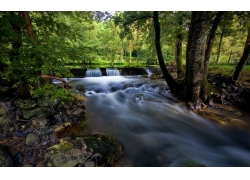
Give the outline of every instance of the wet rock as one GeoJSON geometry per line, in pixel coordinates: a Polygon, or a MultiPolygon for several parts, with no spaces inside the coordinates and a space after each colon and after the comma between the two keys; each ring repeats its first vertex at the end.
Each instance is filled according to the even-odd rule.
{"type": "Polygon", "coordinates": [[[41,118],[35,118],[34,120],[33,118],[31,122],[33,126],[39,129],[47,128],[46,127],[49,121],[49,119],[41,118]]]}
{"type": "Polygon", "coordinates": [[[24,99],[20,99],[14,102],[14,104],[18,107],[23,110],[24,109],[30,109],[35,107],[36,105],[36,101],[32,99],[26,99],[22,100],[24,99]]]}
{"type": "Polygon", "coordinates": [[[62,167],[86,166],[90,167],[97,166],[105,166],[113,164],[122,154],[122,150],[121,145],[116,138],[110,136],[102,135],[96,134],[98,135],[86,135],[81,137],[69,138],[64,138],[60,139],[60,143],[48,148],[48,152],[45,157],[46,166],[53,167],[51,166],[62,167]]]}
{"type": "Polygon", "coordinates": [[[0,127],[1,127],[5,126],[8,122],[8,121],[5,115],[6,115],[6,113],[3,107],[3,105],[1,101],[0,102],[0,127]]]}
{"type": "Polygon", "coordinates": [[[76,91],[77,90],[81,92],[84,92],[85,90],[84,86],[82,85],[77,85],[76,87],[76,91]]]}
{"type": "Polygon", "coordinates": [[[85,162],[84,166],[87,167],[94,167],[95,165],[96,164],[92,161],[89,161],[85,162]]]}
{"type": "Polygon", "coordinates": [[[33,167],[33,165],[31,164],[26,164],[22,167],[33,167]]]}
{"type": "Polygon", "coordinates": [[[12,154],[10,152],[7,147],[0,145],[0,167],[11,167],[13,165],[12,154]]]}
{"type": "Polygon", "coordinates": [[[85,113],[83,109],[82,108],[78,108],[74,111],[73,111],[72,115],[79,121],[86,119],[85,118],[85,113]]]}
{"type": "Polygon", "coordinates": [[[7,123],[8,125],[8,121],[6,117],[4,116],[0,116],[0,127],[4,127],[7,123]]]}
{"type": "Polygon", "coordinates": [[[35,146],[39,144],[40,140],[39,136],[35,134],[31,133],[27,135],[26,138],[26,144],[29,146],[35,146]]]}
{"type": "Polygon", "coordinates": [[[99,166],[106,165],[110,165],[114,163],[114,161],[118,160],[118,159],[122,154],[122,149],[121,145],[118,140],[114,137],[105,135],[97,134],[95,135],[89,135],[84,137],[84,141],[86,144],[88,148],[92,149],[94,153],[97,153],[101,155],[96,161],[99,166]]]}
{"type": "Polygon", "coordinates": [[[65,114],[59,113],[60,114],[56,114],[53,118],[55,122],[54,121],[55,125],[57,122],[66,122],[70,121],[69,117],[65,114]]]}
{"type": "Polygon", "coordinates": [[[30,119],[34,117],[47,117],[49,113],[49,109],[45,108],[39,108],[41,107],[33,109],[26,110],[22,110],[24,120],[25,119],[30,119]]]}
{"type": "Polygon", "coordinates": [[[14,156],[13,160],[15,165],[16,164],[21,164],[23,162],[23,158],[21,154],[22,153],[18,153],[14,156]]]}

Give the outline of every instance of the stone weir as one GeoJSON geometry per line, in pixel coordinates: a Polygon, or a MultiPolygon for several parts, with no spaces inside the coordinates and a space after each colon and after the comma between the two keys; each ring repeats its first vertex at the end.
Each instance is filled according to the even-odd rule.
{"type": "MultiPolygon", "coordinates": [[[[139,75],[146,75],[148,74],[146,70],[144,69],[146,68],[132,67],[123,67],[121,68],[99,68],[102,74],[102,76],[106,76],[110,74],[109,73],[110,69],[114,69],[114,71],[116,71],[118,70],[120,75],[122,76],[139,75]],[[107,72],[108,70],[108,74],[107,72]]],[[[86,76],[88,69],[73,68],[69,71],[74,75],[74,78],[82,78],[86,77],[86,76]]]]}

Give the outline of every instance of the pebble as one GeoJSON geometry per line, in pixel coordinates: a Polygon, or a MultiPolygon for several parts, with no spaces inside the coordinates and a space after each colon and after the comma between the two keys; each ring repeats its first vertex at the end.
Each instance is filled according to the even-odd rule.
{"type": "Polygon", "coordinates": [[[26,144],[29,146],[35,146],[39,144],[40,140],[39,136],[35,134],[31,133],[27,135],[26,138],[26,144]]]}

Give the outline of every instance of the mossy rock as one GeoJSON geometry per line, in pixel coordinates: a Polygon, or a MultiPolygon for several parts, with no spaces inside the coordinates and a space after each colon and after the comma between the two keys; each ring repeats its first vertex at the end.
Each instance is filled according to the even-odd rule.
{"type": "Polygon", "coordinates": [[[100,165],[104,164],[109,165],[113,164],[122,154],[122,147],[118,140],[114,137],[105,135],[97,134],[93,135],[90,135],[84,136],[84,142],[86,143],[87,147],[92,149],[94,153],[98,153],[102,155],[101,156],[99,160],[98,158],[98,165],[100,165]]]}
{"type": "Polygon", "coordinates": [[[24,119],[30,119],[36,117],[47,117],[49,113],[49,109],[47,108],[39,108],[41,107],[27,110],[22,110],[23,115],[24,119]]]}
{"type": "Polygon", "coordinates": [[[20,99],[14,102],[16,106],[17,106],[21,109],[23,110],[24,109],[30,109],[35,107],[36,105],[36,101],[32,99],[20,99]]]}
{"type": "Polygon", "coordinates": [[[114,137],[105,135],[95,134],[97,135],[87,135],[79,137],[69,138],[70,137],[60,139],[60,143],[48,148],[48,152],[45,157],[46,166],[66,167],[81,166],[95,166],[108,166],[113,164],[122,154],[122,149],[121,145],[118,140],[114,137]]]}
{"type": "Polygon", "coordinates": [[[8,122],[7,118],[4,116],[0,116],[0,127],[4,127],[8,122]]]}

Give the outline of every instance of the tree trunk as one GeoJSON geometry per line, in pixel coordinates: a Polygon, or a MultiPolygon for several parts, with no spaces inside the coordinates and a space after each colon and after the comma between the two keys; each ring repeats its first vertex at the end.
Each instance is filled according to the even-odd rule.
{"type": "Polygon", "coordinates": [[[186,68],[187,66],[186,77],[186,101],[188,102],[192,102],[193,105],[195,109],[199,109],[201,105],[200,98],[201,92],[203,85],[204,81],[203,80],[203,72],[204,64],[203,66],[205,49],[206,45],[207,29],[209,22],[209,18],[208,18],[211,12],[204,11],[202,12],[192,12],[191,20],[191,24],[188,37],[187,57],[187,61],[186,68]]]}
{"type": "MultiPolygon", "coordinates": [[[[32,42],[33,48],[35,48],[35,42],[36,38],[35,35],[33,28],[33,27],[29,14],[30,13],[26,11],[22,11],[21,13],[25,23],[25,28],[26,26],[27,33],[30,38],[32,42]]],[[[35,73],[38,76],[42,75],[41,74],[41,68],[43,64],[41,59],[40,58],[36,58],[36,68],[34,67],[32,68],[37,69],[35,73]]],[[[37,54],[31,53],[31,58],[34,58],[36,55],[37,54]]]]}
{"type": "Polygon", "coordinates": [[[176,56],[177,72],[177,78],[181,79],[184,78],[185,74],[182,62],[182,42],[183,38],[181,33],[178,33],[177,36],[177,40],[175,46],[176,44],[176,56]]]}
{"type": "Polygon", "coordinates": [[[35,35],[32,24],[29,14],[30,13],[26,11],[22,11],[22,15],[24,19],[25,24],[27,32],[33,43],[36,38],[35,37],[35,35]]]}
{"type": "Polygon", "coordinates": [[[231,62],[231,59],[233,52],[231,49],[228,60],[228,64],[232,63],[231,62]]]}
{"type": "MultiPolygon", "coordinates": [[[[20,53],[19,52],[20,48],[22,45],[22,41],[21,28],[19,24],[14,22],[11,22],[12,29],[14,32],[15,36],[12,37],[12,50],[11,54],[10,61],[18,61],[20,53]]],[[[16,16],[18,15],[15,15],[15,12],[10,12],[11,17],[12,16],[16,16]]],[[[19,16],[21,17],[21,15],[19,11],[18,16],[19,16]]]]}
{"type": "Polygon", "coordinates": [[[223,39],[225,24],[222,29],[222,30],[219,43],[218,51],[217,56],[216,63],[219,64],[220,60],[221,49],[222,45],[222,39],[223,39]]]}
{"type": "Polygon", "coordinates": [[[210,61],[210,57],[212,50],[213,44],[215,37],[216,31],[224,13],[223,11],[219,11],[216,16],[213,22],[213,23],[210,33],[207,43],[206,51],[205,52],[204,69],[204,76],[205,80],[207,78],[209,62],[210,61]]]}
{"type": "Polygon", "coordinates": [[[246,41],[244,50],[241,58],[239,62],[236,67],[233,77],[233,79],[235,82],[236,83],[238,82],[242,74],[244,66],[245,66],[247,62],[250,57],[250,27],[248,30],[248,35],[246,41]]]}
{"type": "Polygon", "coordinates": [[[155,45],[157,53],[158,59],[159,64],[165,79],[170,89],[173,93],[178,93],[182,91],[182,89],[178,83],[175,80],[167,69],[163,58],[160,41],[160,25],[158,15],[158,11],[153,11],[154,15],[153,19],[154,21],[155,39],[155,45]]]}

